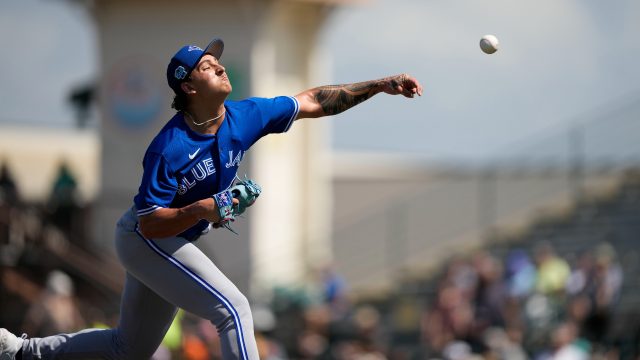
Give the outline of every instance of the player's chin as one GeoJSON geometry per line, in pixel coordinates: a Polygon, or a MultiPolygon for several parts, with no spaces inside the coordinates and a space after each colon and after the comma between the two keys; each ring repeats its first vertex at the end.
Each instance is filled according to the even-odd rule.
{"type": "Polygon", "coordinates": [[[227,80],[224,80],[220,85],[220,91],[224,92],[228,94],[233,90],[231,83],[227,80]]]}
{"type": "Polygon", "coordinates": [[[229,96],[232,91],[232,89],[231,85],[227,85],[223,86],[219,86],[212,94],[212,96],[221,96],[225,97],[229,96]]]}

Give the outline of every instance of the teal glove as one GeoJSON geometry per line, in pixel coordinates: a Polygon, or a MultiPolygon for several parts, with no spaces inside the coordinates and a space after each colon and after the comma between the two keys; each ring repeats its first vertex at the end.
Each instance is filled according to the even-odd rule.
{"type": "Polygon", "coordinates": [[[223,227],[237,234],[230,226],[230,222],[235,221],[236,216],[243,214],[249,206],[253,205],[253,204],[261,193],[261,187],[253,181],[245,177],[244,181],[239,179],[237,183],[228,189],[213,195],[213,198],[217,205],[220,217],[220,221],[212,224],[214,228],[218,228],[223,227]],[[234,205],[232,201],[232,197],[238,199],[238,204],[234,205]]]}
{"type": "Polygon", "coordinates": [[[229,189],[233,197],[239,200],[239,204],[233,208],[233,215],[237,216],[244,213],[249,206],[253,205],[253,204],[261,193],[261,187],[256,183],[252,180],[245,177],[245,180],[241,180],[229,189]]]}

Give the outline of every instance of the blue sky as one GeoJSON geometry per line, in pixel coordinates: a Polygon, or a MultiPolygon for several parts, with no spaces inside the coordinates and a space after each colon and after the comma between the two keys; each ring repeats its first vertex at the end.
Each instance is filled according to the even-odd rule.
{"type": "MultiPolygon", "coordinates": [[[[595,109],[612,107],[623,100],[640,96],[640,40],[640,1],[620,0],[605,3],[600,0],[545,0],[529,1],[491,0],[480,2],[472,0],[433,1],[419,0],[372,0],[362,4],[346,6],[334,12],[320,38],[320,44],[331,60],[330,83],[356,82],[408,71],[425,86],[425,96],[412,100],[381,95],[333,119],[333,147],[339,150],[404,152],[439,160],[453,159],[482,160],[550,133],[559,132],[595,109]],[[484,55],[478,48],[479,37],[490,32],[500,38],[501,48],[495,55],[484,55]]],[[[70,126],[73,114],[65,99],[71,87],[92,79],[96,73],[95,30],[83,8],[66,1],[0,0],[0,45],[5,55],[0,61],[5,79],[0,86],[3,107],[0,111],[0,123],[23,123],[70,126]]]]}

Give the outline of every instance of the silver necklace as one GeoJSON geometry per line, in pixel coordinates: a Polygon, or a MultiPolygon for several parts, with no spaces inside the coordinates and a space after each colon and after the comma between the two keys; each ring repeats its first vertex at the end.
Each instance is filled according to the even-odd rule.
{"type": "Polygon", "coordinates": [[[204,121],[200,123],[197,123],[192,115],[186,111],[183,112],[191,119],[191,120],[194,125],[199,126],[203,125],[210,122],[214,121],[220,118],[225,114],[226,111],[223,107],[223,112],[219,115],[215,117],[204,121]]]}

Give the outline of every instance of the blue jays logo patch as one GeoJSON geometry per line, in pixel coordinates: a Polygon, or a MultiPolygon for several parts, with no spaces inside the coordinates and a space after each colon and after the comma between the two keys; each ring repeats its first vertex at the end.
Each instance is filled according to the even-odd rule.
{"type": "Polygon", "coordinates": [[[183,79],[186,77],[187,73],[186,69],[182,66],[178,66],[175,71],[174,74],[175,78],[178,79],[182,80],[183,79]]]}

